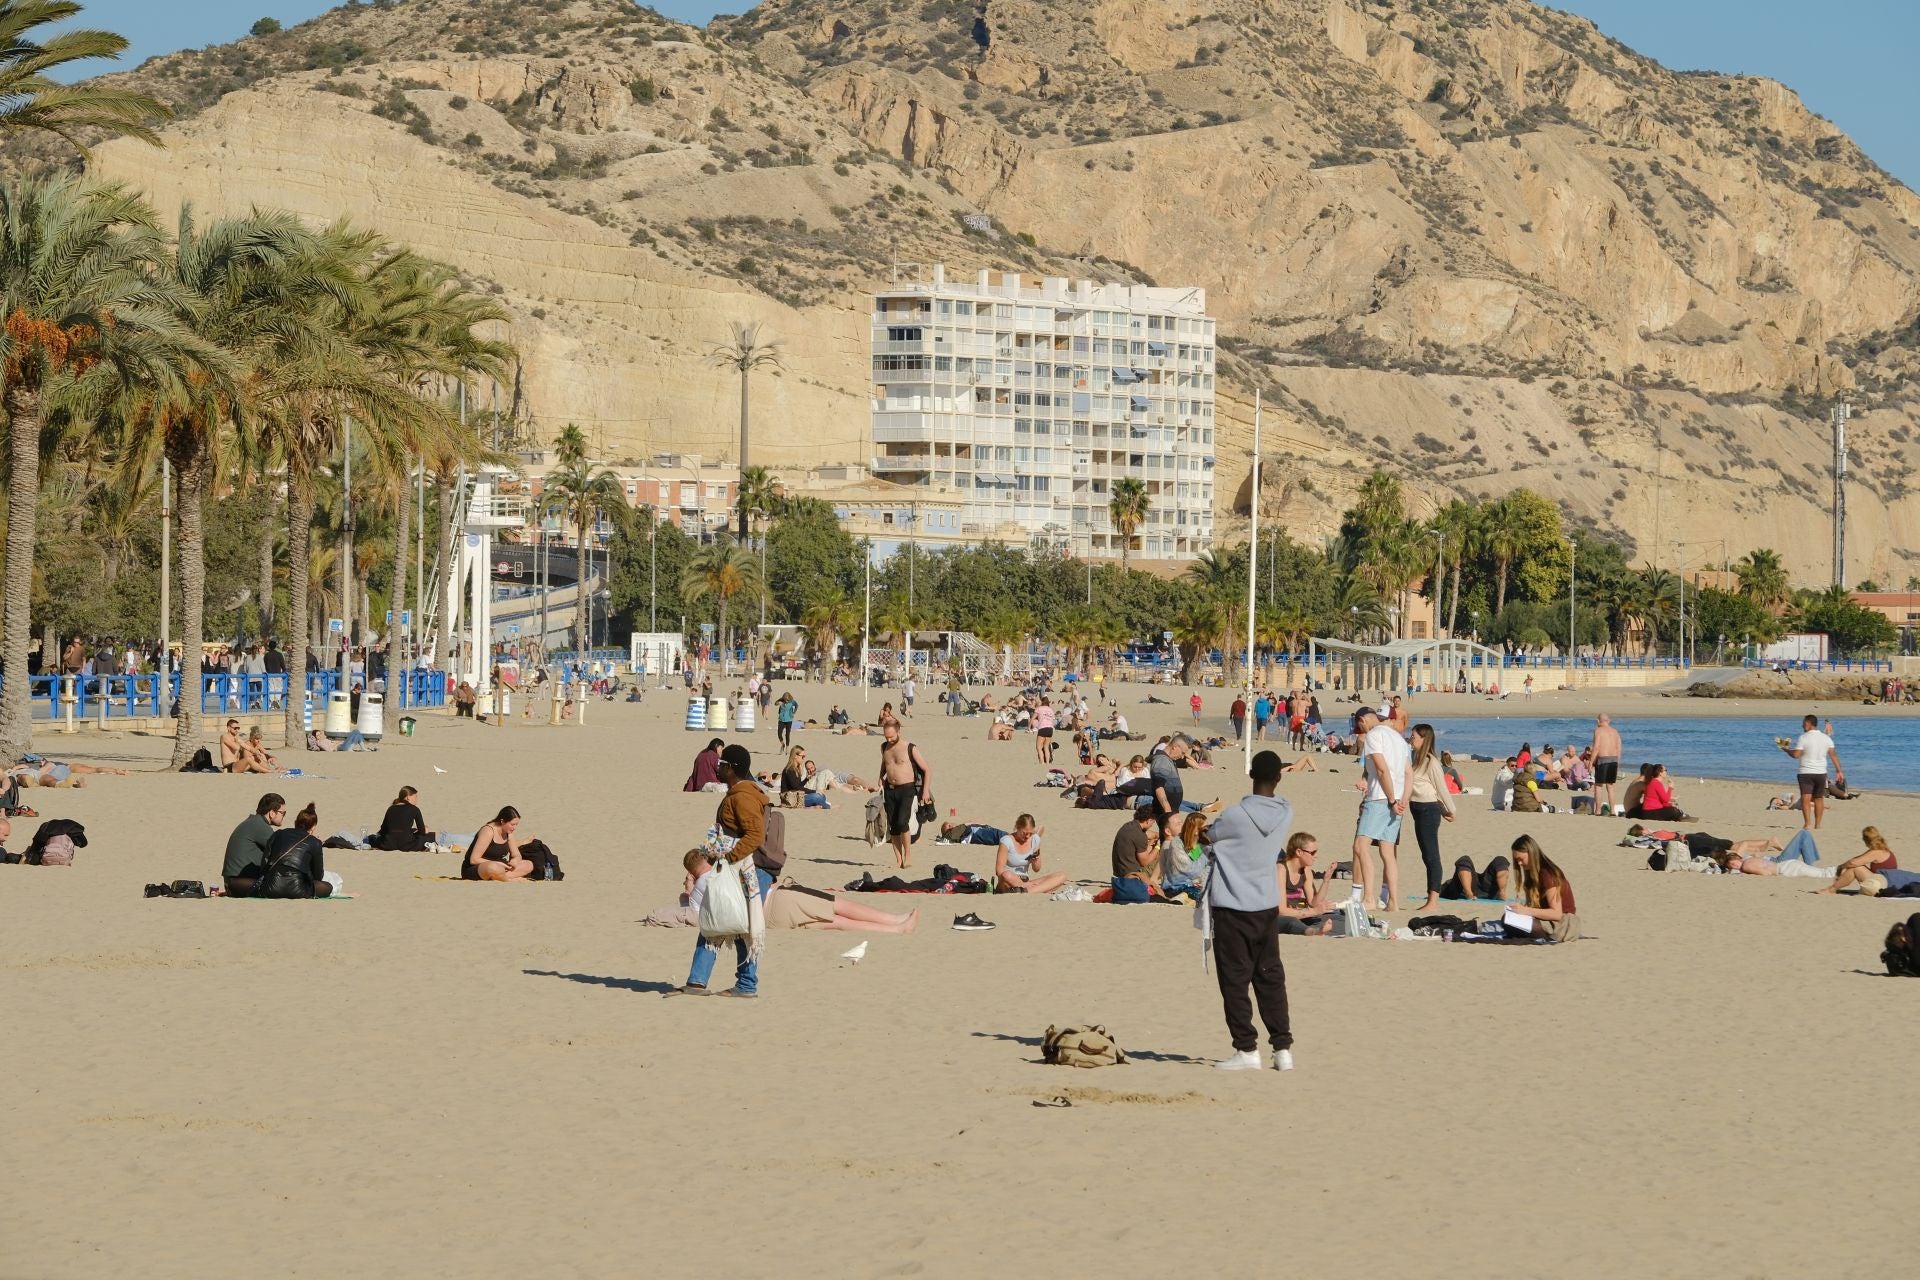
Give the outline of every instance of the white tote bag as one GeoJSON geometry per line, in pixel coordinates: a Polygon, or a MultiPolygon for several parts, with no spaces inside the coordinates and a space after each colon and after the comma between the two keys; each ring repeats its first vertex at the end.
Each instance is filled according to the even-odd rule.
{"type": "Polygon", "coordinates": [[[748,935],[750,927],[749,909],[739,865],[721,860],[703,898],[698,923],[700,934],[707,939],[734,938],[748,935]]]}

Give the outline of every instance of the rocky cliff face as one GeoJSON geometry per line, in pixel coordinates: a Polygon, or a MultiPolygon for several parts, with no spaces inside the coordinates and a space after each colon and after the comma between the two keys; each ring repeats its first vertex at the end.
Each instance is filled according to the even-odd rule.
{"type": "Polygon", "coordinates": [[[117,143],[101,149],[100,168],[204,209],[280,203],[320,219],[349,213],[493,283],[513,308],[526,359],[521,401],[542,435],[580,420],[616,455],[676,447],[720,456],[732,434],[731,387],[699,358],[732,319],[763,319],[790,343],[791,368],[762,394],[772,464],[865,457],[865,293],[901,262],[1205,284],[1232,352],[1221,460],[1223,502],[1244,512],[1252,388],[1265,390],[1263,508],[1315,537],[1375,464],[1401,470],[1432,502],[1532,485],[1668,565],[1771,544],[1809,581],[1826,573],[1826,408],[1842,395],[1870,411],[1856,419],[1851,574],[1903,580],[1919,569],[1920,498],[1913,494],[1914,336],[1920,305],[1920,201],[1779,84],[1661,69],[1573,18],[1518,0],[928,0],[773,0],[702,33],[613,0],[415,0],[339,11],[274,37],[158,60],[127,77],[192,108],[163,153],[117,143]]]}

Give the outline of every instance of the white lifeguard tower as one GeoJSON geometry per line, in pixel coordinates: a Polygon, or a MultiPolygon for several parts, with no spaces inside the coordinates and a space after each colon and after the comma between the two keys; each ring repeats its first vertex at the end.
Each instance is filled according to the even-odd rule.
{"type": "Polygon", "coordinates": [[[514,475],[509,469],[488,465],[466,477],[459,516],[461,536],[445,598],[452,613],[452,629],[465,652],[458,673],[478,690],[488,689],[492,635],[492,594],[493,548],[497,530],[524,528],[530,505],[526,495],[500,491],[514,475]]]}

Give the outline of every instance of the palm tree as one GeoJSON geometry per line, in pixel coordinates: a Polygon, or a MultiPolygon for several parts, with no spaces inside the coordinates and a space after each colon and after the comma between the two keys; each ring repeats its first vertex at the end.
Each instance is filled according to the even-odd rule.
{"type": "Polygon", "coordinates": [[[582,459],[565,464],[547,473],[542,506],[560,514],[576,532],[579,561],[577,577],[575,616],[576,652],[584,656],[588,650],[587,620],[588,580],[591,563],[589,529],[597,526],[603,517],[622,522],[630,512],[623,483],[615,472],[582,459]]]}
{"type": "Polygon", "coordinates": [[[65,31],[40,42],[32,38],[35,29],[66,21],[81,12],[82,6],[72,0],[0,0],[0,137],[30,132],[52,133],[86,154],[80,133],[97,130],[112,136],[129,136],[160,146],[154,126],[171,116],[167,108],[150,97],[91,80],[78,84],[62,84],[47,73],[80,61],[118,57],[129,45],[125,38],[109,32],[86,29],[65,31]]]}
{"type": "Polygon", "coordinates": [[[1049,629],[1050,638],[1063,645],[1066,651],[1066,665],[1069,670],[1084,670],[1090,657],[1091,648],[1098,630],[1099,619],[1094,609],[1085,605],[1075,605],[1056,614],[1049,629]]]}
{"type": "Polygon", "coordinates": [[[1181,683],[1190,683],[1194,664],[1219,642],[1223,627],[1223,609],[1216,600],[1202,599],[1188,604],[1175,614],[1170,625],[1181,660],[1181,683]]]}
{"type": "Polygon", "coordinates": [[[562,465],[583,461],[587,453],[587,442],[583,431],[577,424],[569,423],[557,434],[554,443],[555,460],[562,465]]]}
{"type": "Polygon", "coordinates": [[[845,593],[836,588],[806,607],[801,616],[801,625],[806,633],[811,653],[819,657],[823,664],[831,661],[838,643],[847,636],[857,633],[862,623],[861,615],[845,593]]]}
{"type": "MultiPolygon", "coordinates": [[[[733,322],[729,339],[710,348],[707,354],[708,364],[737,371],[740,379],[740,440],[739,463],[743,481],[749,465],[749,394],[751,373],[762,368],[777,371],[785,368],[784,356],[778,342],[764,337],[762,324],[733,322]]],[[[739,540],[744,544],[748,538],[748,513],[743,507],[739,517],[739,540]]]]}
{"type": "Polygon", "coordinates": [[[1201,553],[1188,568],[1186,577],[1198,587],[1202,598],[1220,606],[1220,615],[1223,620],[1219,636],[1223,654],[1222,669],[1223,681],[1229,685],[1233,683],[1238,652],[1237,622],[1239,610],[1233,606],[1244,588],[1244,575],[1224,553],[1209,550],[1201,553]]]}
{"type": "Polygon", "coordinates": [[[190,376],[171,397],[153,404],[150,418],[175,476],[177,536],[182,592],[182,690],[172,766],[182,767],[198,748],[202,647],[205,607],[205,509],[216,482],[229,470],[224,453],[235,442],[231,424],[246,417],[276,355],[334,288],[350,287],[350,281],[325,278],[315,238],[291,214],[254,214],[220,220],[201,230],[189,206],[180,212],[174,250],[163,270],[180,297],[180,321],[223,352],[234,367],[232,379],[190,376]]]}
{"type": "Polygon", "coordinates": [[[1335,598],[1339,630],[1343,639],[1353,640],[1360,636],[1385,632],[1389,621],[1383,603],[1373,584],[1358,571],[1349,571],[1341,576],[1335,598]]]}
{"type": "Polygon", "coordinates": [[[710,597],[718,603],[718,631],[723,652],[729,652],[727,625],[728,608],[734,597],[757,590],[759,583],[758,562],[739,545],[725,542],[701,546],[690,559],[680,582],[680,593],[690,606],[710,597]]]}
{"type": "MultiPolygon", "coordinates": [[[[1451,501],[1435,515],[1431,523],[1433,529],[1442,535],[1442,560],[1450,572],[1451,582],[1445,625],[1447,636],[1455,635],[1463,564],[1479,554],[1479,514],[1476,508],[1457,498],[1451,501]]],[[[1439,599],[1436,593],[1436,619],[1439,615],[1439,599]]]]}
{"type": "Polygon", "coordinates": [[[31,730],[27,655],[31,640],[30,610],[44,422],[65,405],[84,417],[129,384],[165,389],[178,385],[192,366],[218,363],[218,357],[178,324],[180,291],[157,273],[166,251],[150,210],[138,198],[117,187],[85,186],[67,177],[41,177],[0,185],[0,314],[5,316],[0,342],[0,409],[8,420],[9,442],[4,621],[0,626],[0,660],[11,677],[0,686],[0,748],[17,756],[30,746],[31,730]]]}
{"type": "Polygon", "coordinates": [[[1788,577],[1777,553],[1769,549],[1761,548],[1751,551],[1734,566],[1740,593],[1770,612],[1779,612],[1791,601],[1788,577]]]}
{"type": "Polygon", "coordinates": [[[1502,499],[1482,511],[1482,535],[1485,552],[1494,559],[1496,572],[1496,595],[1493,612],[1497,618],[1505,608],[1511,566],[1523,550],[1527,530],[1520,506],[1502,499]]]}
{"type": "Polygon", "coordinates": [[[1111,522],[1121,538],[1121,567],[1123,574],[1127,571],[1130,551],[1137,531],[1145,522],[1151,507],[1151,500],[1143,480],[1128,475],[1114,482],[1108,510],[1111,522]]]}

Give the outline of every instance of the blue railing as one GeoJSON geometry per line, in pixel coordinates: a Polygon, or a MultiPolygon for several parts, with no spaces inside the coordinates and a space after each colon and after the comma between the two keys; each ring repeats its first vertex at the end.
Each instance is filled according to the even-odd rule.
{"type": "MultiPolygon", "coordinates": [[[[167,716],[181,686],[179,673],[137,675],[74,676],[72,680],[75,719],[96,719],[104,712],[106,719],[159,718],[167,716]]],[[[200,711],[218,715],[263,714],[284,708],[290,677],[286,674],[259,675],[203,672],[200,711]]],[[[385,692],[390,709],[445,706],[445,682],[440,671],[409,668],[388,678],[385,692]]],[[[30,677],[32,714],[36,720],[59,720],[65,715],[62,700],[64,676],[43,675],[30,677]]],[[[340,672],[332,668],[307,673],[307,687],[316,703],[316,716],[324,715],[327,696],[339,686],[340,672]]]]}
{"type": "Polygon", "coordinates": [[[1769,660],[1757,658],[1747,658],[1742,661],[1741,666],[1753,669],[1777,668],[1786,670],[1873,673],[1892,673],[1893,667],[1892,661],[1879,659],[1855,659],[1851,658],[1820,660],[1799,659],[1783,660],[1769,660]]]}

